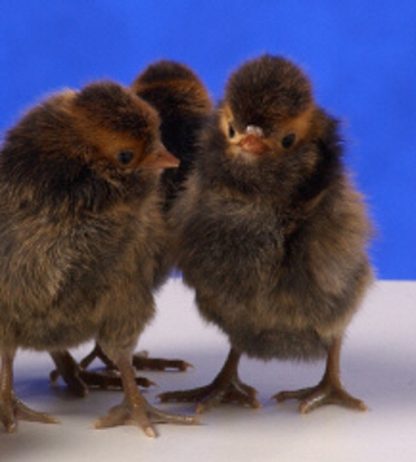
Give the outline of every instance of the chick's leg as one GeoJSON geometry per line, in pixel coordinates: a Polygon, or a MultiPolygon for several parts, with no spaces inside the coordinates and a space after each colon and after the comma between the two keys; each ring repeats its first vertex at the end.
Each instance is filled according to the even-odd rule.
{"type": "Polygon", "coordinates": [[[256,399],[256,390],[242,382],[238,376],[238,365],[241,355],[236,350],[231,349],[223,367],[212,383],[206,386],[184,391],[178,391],[162,393],[158,396],[162,402],[182,401],[189,402],[197,402],[196,412],[201,413],[215,406],[220,403],[236,403],[254,408],[260,407],[259,403],[256,399]]]}
{"type": "Polygon", "coordinates": [[[340,380],[340,360],[341,338],[337,338],[330,347],[328,353],[325,372],[319,384],[313,387],[292,391],[284,391],[276,394],[272,397],[279,402],[289,399],[296,399],[300,401],[299,407],[299,411],[304,414],[309,412],[323,405],[330,404],[337,404],[348,408],[365,411],[367,408],[364,402],[350,395],[343,387],[340,380]]]}
{"type": "Polygon", "coordinates": [[[97,420],[95,424],[95,428],[105,428],[120,425],[131,424],[139,426],[147,436],[154,437],[157,435],[154,427],[152,423],[164,423],[193,424],[197,423],[197,419],[192,416],[182,416],[163,412],[150,405],[141,394],[135,383],[135,377],[129,354],[121,354],[115,361],[121,376],[125,397],[122,403],[110,409],[107,415],[97,420]]]}
{"type": "MultiPolygon", "coordinates": [[[[89,356],[91,363],[95,358],[95,350],[98,349],[97,355],[106,364],[107,371],[88,371],[83,368],[83,363],[78,364],[68,351],[56,351],[50,353],[56,367],[50,374],[50,378],[53,384],[61,376],[64,381],[67,385],[70,392],[77,396],[83,397],[88,394],[89,389],[120,389],[122,385],[121,379],[116,367],[104,354],[98,344],[89,356]],[[103,358],[99,356],[102,352],[103,358]]],[[[155,384],[147,378],[141,377],[135,377],[136,384],[143,387],[148,387],[155,384]]]]}
{"type": "Polygon", "coordinates": [[[18,399],[16,397],[13,390],[13,367],[14,353],[2,353],[1,358],[0,381],[0,419],[8,433],[16,432],[18,420],[34,421],[45,423],[58,423],[59,421],[55,418],[47,414],[38,412],[31,409],[18,399]]]}

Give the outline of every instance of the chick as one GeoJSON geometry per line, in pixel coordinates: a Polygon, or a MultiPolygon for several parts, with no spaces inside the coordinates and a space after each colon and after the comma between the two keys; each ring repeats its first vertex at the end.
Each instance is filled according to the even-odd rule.
{"type": "Polygon", "coordinates": [[[180,161],[179,167],[173,169],[165,170],[162,175],[162,192],[164,196],[164,210],[168,211],[183,188],[183,184],[188,175],[198,150],[198,141],[200,132],[207,122],[213,111],[212,102],[204,85],[197,75],[188,67],[180,63],[173,61],[162,60],[148,66],[134,81],[131,88],[136,94],[144,99],[157,110],[161,119],[161,137],[164,144],[180,161]]]}
{"type": "Polygon", "coordinates": [[[198,309],[204,318],[220,327],[228,337],[231,347],[228,358],[219,374],[210,385],[192,390],[160,394],[161,401],[196,401],[198,413],[222,401],[234,401],[254,407],[258,406],[254,389],[241,382],[238,376],[238,365],[241,354],[260,359],[309,360],[326,357],[326,372],[318,385],[297,391],[279,393],[274,397],[279,401],[294,397],[300,401],[300,411],[304,413],[324,404],[333,403],[364,410],[365,404],[347,393],[341,385],[339,371],[341,342],[346,328],[373,278],[366,251],[371,229],[360,194],[352,186],[344,169],[338,123],[314,102],[310,80],[296,65],[281,57],[266,55],[247,62],[231,75],[226,88],[224,99],[203,136],[203,155],[199,155],[185,192],[172,209],[172,222],[175,229],[178,266],[183,272],[185,282],[195,289],[198,309]]]}
{"type": "Polygon", "coordinates": [[[136,387],[131,359],[138,336],[154,314],[152,288],[156,266],[154,255],[159,254],[165,244],[166,230],[161,214],[157,187],[161,169],[178,166],[178,160],[166,150],[160,140],[158,128],[160,122],[157,114],[147,103],[119,85],[109,82],[92,83],[79,91],[65,91],[49,98],[29,112],[6,136],[0,158],[0,350],[1,359],[0,386],[0,418],[9,433],[16,429],[18,419],[54,422],[52,417],[29,409],[15,395],[13,389],[13,361],[17,348],[23,348],[58,353],[92,338],[96,339],[105,353],[118,367],[125,392],[124,401],[95,423],[97,428],[129,423],[137,424],[149,436],[157,435],[151,420],[193,423],[193,418],[166,414],[150,406],[136,387]]]}
{"type": "MultiPolygon", "coordinates": [[[[179,62],[162,60],[148,66],[135,80],[131,86],[132,91],[153,106],[157,111],[161,120],[160,130],[162,142],[180,161],[179,167],[163,171],[161,180],[162,208],[165,215],[170,209],[181,190],[198,150],[199,133],[208,121],[213,109],[212,102],[204,85],[191,69],[179,62]]],[[[84,395],[89,387],[116,388],[121,384],[117,376],[85,370],[97,356],[106,366],[107,370],[114,371],[115,366],[106,356],[97,344],[93,351],[80,362],[81,370],[68,353],[53,356],[58,369],[52,373],[52,379],[56,380],[60,372],[71,390],[79,395],[84,395]]],[[[137,369],[158,370],[175,369],[186,370],[189,364],[180,360],[169,360],[158,358],[149,358],[141,354],[134,354],[132,363],[137,369]]],[[[172,267],[169,252],[165,249],[163,260],[155,274],[155,289],[163,283],[172,267]]],[[[136,382],[143,386],[149,386],[151,382],[139,377],[136,382]]]]}

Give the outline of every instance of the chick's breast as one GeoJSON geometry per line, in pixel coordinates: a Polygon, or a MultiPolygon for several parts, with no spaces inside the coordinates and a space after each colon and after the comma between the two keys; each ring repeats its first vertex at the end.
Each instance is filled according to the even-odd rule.
{"type": "Polygon", "coordinates": [[[179,200],[173,214],[178,235],[179,263],[187,283],[196,290],[197,304],[203,316],[216,324],[226,332],[234,346],[250,355],[266,358],[277,357],[311,358],[324,355],[328,344],[345,329],[372,277],[366,253],[366,245],[370,232],[361,197],[350,186],[344,175],[318,197],[312,213],[298,212],[296,208],[280,205],[264,195],[239,193],[223,187],[216,187],[206,182],[207,169],[199,162],[197,170],[188,183],[187,194],[179,200]]]}
{"type": "MultiPolygon", "coordinates": [[[[350,319],[371,279],[371,271],[365,252],[365,244],[368,224],[361,208],[360,198],[346,188],[338,193],[346,197],[338,204],[339,209],[336,215],[327,213],[333,206],[333,197],[323,201],[320,211],[302,224],[294,235],[285,235],[286,229],[273,208],[264,203],[224,198],[221,193],[204,191],[203,198],[195,199],[182,224],[176,223],[179,234],[179,266],[183,270],[185,281],[196,290],[196,301],[202,316],[218,325],[228,334],[233,345],[250,355],[264,357],[318,357],[324,355],[325,348],[334,335],[342,331],[350,319]]],[[[176,207],[187,209],[186,198],[182,198],[176,207]]]]}
{"type": "Polygon", "coordinates": [[[185,281],[196,290],[197,304],[203,316],[209,320],[215,322],[230,335],[238,324],[252,326],[257,321],[262,309],[268,311],[268,307],[259,305],[258,300],[265,297],[264,292],[277,277],[283,254],[283,237],[279,231],[278,221],[268,208],[261,204],[238,198],[224,198],[218,191],[204,191],[203,198],[196,196],[188,190],[189,194],[181,197],[173,211],[174,227],[177,231],[178,264],[183,272],[185,281]],[[182,216],[184,209],[186,217],[182,216]],[[187,204],[188,200],[192,205],[187,204]]]}

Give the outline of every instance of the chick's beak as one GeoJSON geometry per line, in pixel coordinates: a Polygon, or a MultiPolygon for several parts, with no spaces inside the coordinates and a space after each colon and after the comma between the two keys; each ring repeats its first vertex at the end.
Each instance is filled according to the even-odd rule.
{"type": "Polygon", "coordinates": [[[175,156],[168,151],[166,149],[163,145],[161,145],[148,155],[140,164],[140,168],[147,169],[158,169],[175,168],[179,166],[180,162],[175,156]]]}
{"type": "Polygon", "coordinates": [[[268,149],[267,145],[260,136],[253,134],[248,134],[244,136],[238,144],[243,150],[257,156],[259,156],[266,152],[268,149]]]}

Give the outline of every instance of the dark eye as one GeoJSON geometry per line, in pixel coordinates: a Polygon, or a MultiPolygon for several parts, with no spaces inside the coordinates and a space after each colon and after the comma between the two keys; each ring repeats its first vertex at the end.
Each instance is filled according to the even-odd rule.
{"type": "Polygon", "coordinates": [[[295,141],[296,139],[296,135],[293,133],[286,135],[281,141],[282,146],[286,149],[291,147],[295,141]]]}
{"type": "Polygon", "coordinates": [[[230,123],[228,127],[228,134],[229,138],[233,138],[235,136],[236,132],[232,124],[230,123]]]}
{"type": "Polygon", "coordinates": [[[130,163],[134,156],[133,152],[128,150],[123,150],[118,153],[118,161],[123,165],[127,165],[130,163]]]}

